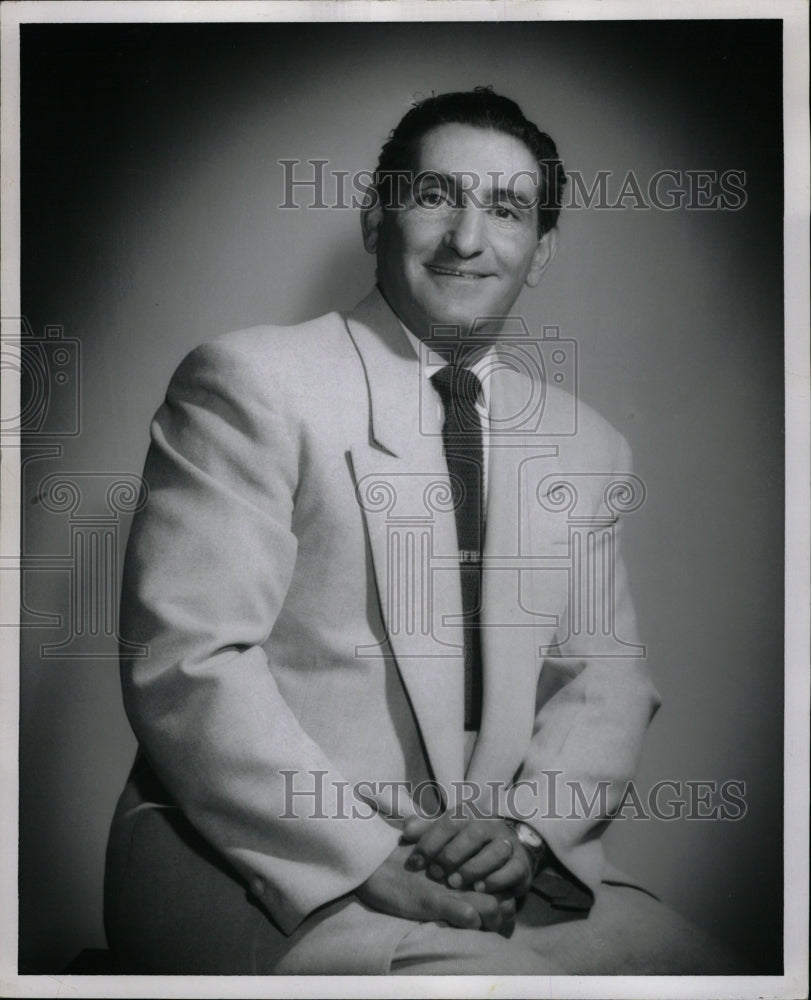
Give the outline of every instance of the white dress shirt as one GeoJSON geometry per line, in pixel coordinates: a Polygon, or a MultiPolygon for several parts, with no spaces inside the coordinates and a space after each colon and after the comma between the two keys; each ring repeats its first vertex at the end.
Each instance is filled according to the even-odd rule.
{"type": "MultiPolygon", "coordinates": [[[[467,367],[480,379],[481,389],[476,407],[482,427],[483,463],[483,500],[486,516],[486,506],[488,495],[490,448],[490,421],[489,416],[490,390],[488,374],[492,367],[495,352],[495,348],[491,346],[487,351],[467,367]]],[[[423,358],[422,373],[424,378],[429,381],[436,372],[447,366],[448,361],[436,352],[428,348],[426,357],[425,349],[420,340],[401,322],[401,326],[418,358],[423,358]]],[[[444,407],[437,392],[437,406],[439,407],[440,423],[444,420],[444,407]]]]}

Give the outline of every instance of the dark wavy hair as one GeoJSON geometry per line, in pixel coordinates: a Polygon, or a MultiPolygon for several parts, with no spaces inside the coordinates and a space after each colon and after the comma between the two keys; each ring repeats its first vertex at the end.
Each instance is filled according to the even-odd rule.
{"type": "Polygon", "coordinates": [[[558,219],[566,176],[554,140],[526,118],[517,103],[494,92],[492,88],[480,86],[470,91],[454,92],[431,96],[415,102],[389,135],[381,150],[375,174],[374,186],[384,205],[391,205],[393,186],[404,173],[413,169],[420,140],[432,129],[443,124],[461,124],[501,132],[520,140],[533,155],[539,167],[540,185],[538,204],[538,226],[539,236],[554,228],[558,219]]]}

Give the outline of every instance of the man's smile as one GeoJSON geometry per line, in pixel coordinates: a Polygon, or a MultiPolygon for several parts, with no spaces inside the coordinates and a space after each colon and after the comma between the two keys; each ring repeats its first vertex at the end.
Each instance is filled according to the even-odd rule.
{"type": "Polygon", "coordinates": [[[425,267],[433,273],[443,276],[455,277],[474,280],[481,279],[491,276],[490,274],[469,271],[465,271],[449,267],[436,264],[426,264],[425,267]]]}

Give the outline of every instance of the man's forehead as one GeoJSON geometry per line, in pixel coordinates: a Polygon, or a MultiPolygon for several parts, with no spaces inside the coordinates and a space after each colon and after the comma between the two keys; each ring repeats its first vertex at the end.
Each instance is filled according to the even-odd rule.
{"type": "Polygon", "coordinates": [[[486,190],[494,192],[504,190],[530,194],[536,190],[539,182],[539,168],[534,156],[523,142],[515,137],[494,129],[487,129],[454,123],[436,126],[422,137],[417,150],[415,167],[418,173],[424,175],[436,174],[472,190],[486,190]]]}

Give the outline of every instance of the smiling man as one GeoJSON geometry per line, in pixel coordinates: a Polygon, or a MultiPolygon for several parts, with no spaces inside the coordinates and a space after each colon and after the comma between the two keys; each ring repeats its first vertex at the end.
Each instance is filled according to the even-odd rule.
{"type": "Polygon", "coordinates": [[[508,317],[523,285],[534,287],[556,251],[557,229],[543,227],[539,214],[541,199],[548,200],[548,192],[541,192],[542,172],[557,171],[556,182],[562,184],[562,167],[552,159],[535,159],[555,153],[550,141],[538,133],[535,155],[522,139],[505,132],[452,122],[430,129],[414,150],[400,153],[413,158],[411,167],[397,176],[385,163],[394,152],[384,153],[378,175],[378,198],[364,216],[365,247],[378,256],[378,283],[389,305],[412,333],[425,341],[439,323],[468,330],[479,317],[495,317],[487,327],[496,341],[499,331],[499,317],[508,317]],[[385,210],[398,179],[409,181],[401,208],[385,210]]]}
{"type": "Polygon", "coordinates": [[[145,474],[150,500],[133,522],[123,585],[122,634],[149,647],[149,656],[122,660],[123,697],[140,749],[114,819],[108,852],[105,919],[121,971],[141,973],[663,974],[731,971],[714,944],[606,863],[599,837],[636,767],[643,733],[658,703],[639,644],[612,510],[605,516],[607,482],[632,483],[627,445],[603,420],[552,383],[542,351],[513,311],[521,289],[535,286],[554,257],[563,169],[554,144],[507,99],[482,89],[430,98],[411,108],[385,145],[362,221],[365,247],[377,260],[377,287],[350,315],[330,314],[294,328],[261,327],[229,334],[191,354],[177,370],[154,424],[145,474]],[[604,568],[579,590],[567,515],[573,504],[600,528],[587,537],[590,565],[604,568]],[[578,791],[571,809],[556,811],[550,781],[578,791]]]}

